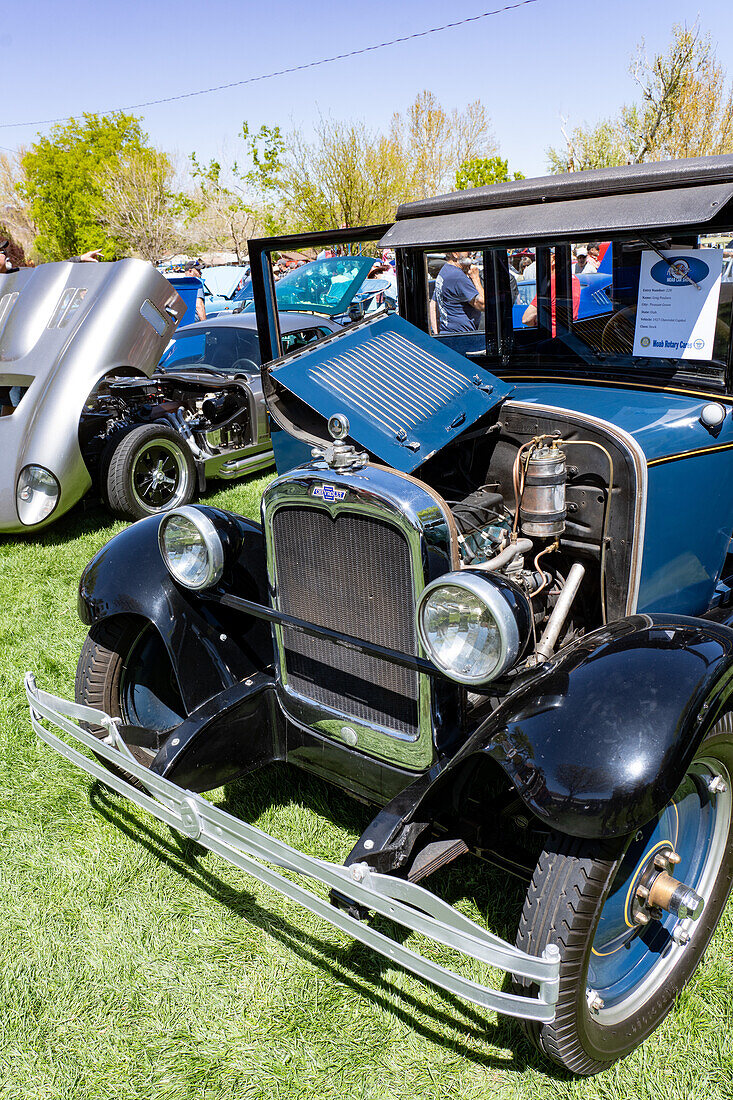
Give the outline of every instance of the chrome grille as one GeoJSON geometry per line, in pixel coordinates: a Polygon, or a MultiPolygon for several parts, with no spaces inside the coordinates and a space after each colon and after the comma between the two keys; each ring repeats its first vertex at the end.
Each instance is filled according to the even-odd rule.
{"type": "MultiPolygon", "coordinates": [[[[417,654],[411,555],[405,536],[389,524],[357,513],[330,514],[323,509],[290,506],[278,509],[272,519],[272,536],[277,578],[277,607],[287,614],[406,653],[417,654]]],[[[283,630],[285,671],[288,689],[346,717],[411,737],[418,735],[419,674],[372,656],[338,646],[327,640],[283,630]]]]}

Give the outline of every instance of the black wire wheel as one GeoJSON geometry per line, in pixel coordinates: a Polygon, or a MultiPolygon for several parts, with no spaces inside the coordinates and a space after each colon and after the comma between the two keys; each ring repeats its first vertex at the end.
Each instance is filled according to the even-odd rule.
{"type": "Polygon", "coordinates": [[[561,952],[560,991],[552,1024],[525,1023],[523,1027],[536,1046],[557,1063],[579,1075],[594,1075],[630,1053],[662,1022],[700,961],[722,915],[733,884],[733,724],[730,713],[705,738],[672,800],[627,843],[590,841],[554,834],[540,857],[525,899],[516,942],[521,949],[538,956],[548,944],[556,944],[561,952]],[[675,883],[691,891],[680,911],[675,883]]]}
{"type": "MultiPolygon", "coordinates": [[[[75,684],[75,699],[79,703],[102,710],[111,717],[120,719],[123,724],[163,734],[181,723],[185,716],[185,710],[170,659],[160,636],[149,622],[130,616],[118,616],[91,626],[78,661],[75,684]]],[[[157,753],[155,747],[128,744],[135,761],[148,768],[157,753]]],[[[106,759],[100,757],[105,766],[122,775],[135,786],[140,787],[138,780],[122,769],[113,768],[106,759]]],[[[102,740],[108,735],[103,727],[85,726],[89,731],[102,740]]]]}
{"type": "Polygon", "coordinates": [[[139,519],[191,503],[195,496],[196,484],[196,469],[189,447],[177,432],[167,425],[157,424],[144,424],[130,431],[115,446],[108,464],[106,480],[106,495],[110,508],[116,513],[131,519],[139,519]]]}

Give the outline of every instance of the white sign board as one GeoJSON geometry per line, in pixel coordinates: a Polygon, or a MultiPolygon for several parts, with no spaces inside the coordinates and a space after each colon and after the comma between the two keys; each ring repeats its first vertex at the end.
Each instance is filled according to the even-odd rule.
{"type": "Polygon", "coordinates": [[[634,356],[708,360],[712,359],[722,272],[723,250],[706,249],[647,250],[642,254],[633,352],[634,356]]]}

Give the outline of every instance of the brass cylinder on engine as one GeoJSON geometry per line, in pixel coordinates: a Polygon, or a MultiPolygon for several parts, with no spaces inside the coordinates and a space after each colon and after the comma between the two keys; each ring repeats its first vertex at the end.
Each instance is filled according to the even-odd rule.
{"type": "Polygon", "coordinates": [[[565,453],[556,446],[542,446],[533,449],[527,461],[523,492],[520,507],[521,532],[531,537],[552,538],[562,533],[565,527],[566,509],[565,491],[567,474],[565,453]]]}

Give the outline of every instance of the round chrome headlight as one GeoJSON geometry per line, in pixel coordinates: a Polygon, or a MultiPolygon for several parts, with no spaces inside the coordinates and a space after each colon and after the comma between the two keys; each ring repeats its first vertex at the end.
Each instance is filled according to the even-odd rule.
{"type": "Polygon", "coordinates": [[[523,646],[529,624],[527,602],[515,587],[502,579],[469,572],[447,574],[428,585],[420,596],[417,608],[417,624],[421,641],[430,659],[452,679],[464,684],[478,686],[497,678],[517,660],[523,646]]]}
{"type": "Polygon", "coordinates": [[[198,590],[215,585],[222,576],[224,565],[224,550],[220,536],[214,524],[207,515],[195,507],[186,506],[165,514],[160,521],[158,537],[160,549],[164,561],[173,578],[187,588],[198,590]]]}
{"type": "Polygon", "coordinates": [[[43,467],[36,465],[28,465],[21,470],[16,487],[16,507],[20,521],[27,526],[33,526],[45,520],[54,510],[58,502],[60,494],[60,486],[54,475],[43,467]]]}

